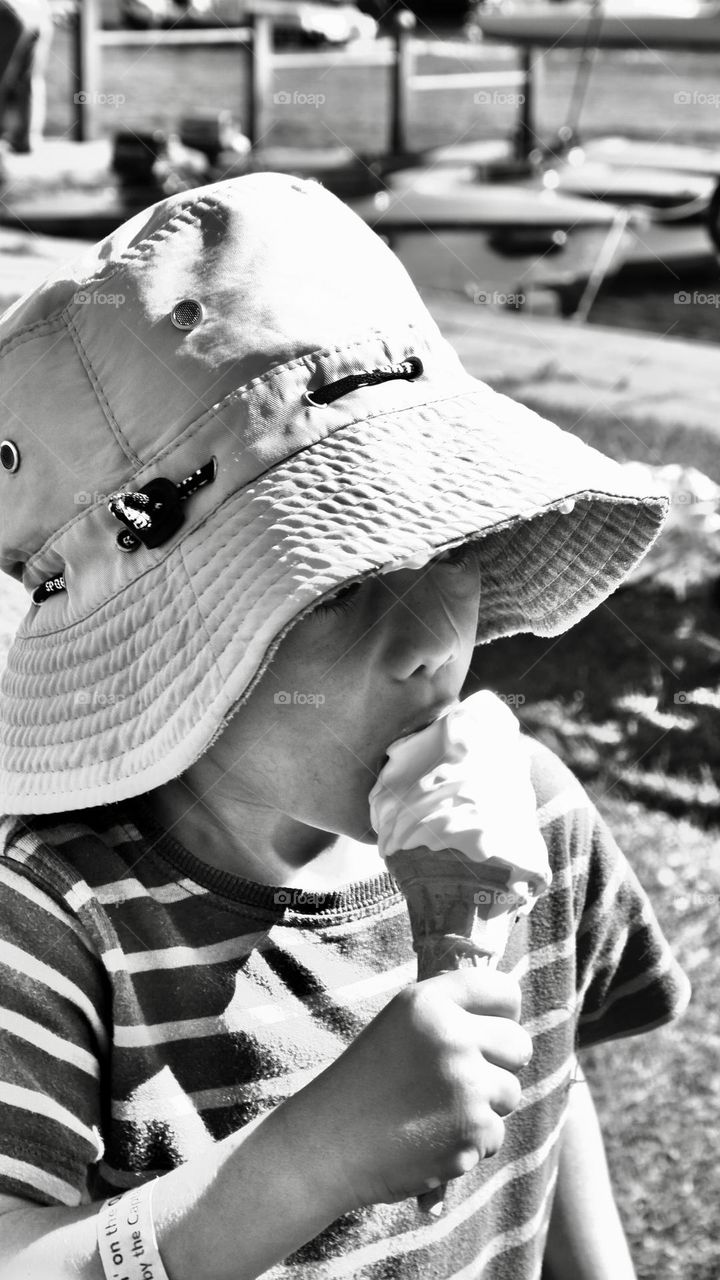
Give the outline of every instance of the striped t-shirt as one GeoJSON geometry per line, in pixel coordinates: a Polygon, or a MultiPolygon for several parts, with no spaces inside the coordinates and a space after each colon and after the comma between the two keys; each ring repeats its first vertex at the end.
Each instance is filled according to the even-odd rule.
{"type": "MultiPolygon", "coordinates": [[[[69,814],[0,819],[0,895],[0,1190],[46,1204],[76,1205],[126,1189],[183,1163],[294,1093],[338,1056],[398,990],[414,979],[415,965],[405,904],[390,876],[383,875],[322,895],[252,883],[206,865],[159,828],[142,798],[69,814]]],[[[565,1109],[577,1048],[663,1024],[685,1007],[689,984],[669,952],[646,896],[583,788],[550,750],[532,742],[532,776],[554,876],[551,890],[515,928],[500,967],[521,979],[522,1021],[534,1040],[534,1057],[521,1074],[523,1101],[507,1121],[501,1151],[449,1185],[442,1217],[420,1215],[414,1201],[360,1208],[342,1217],[265,1276],[285,1280],[360,1277],[364,1280],[537,1280],[541,1266],[565,1109]]]]}

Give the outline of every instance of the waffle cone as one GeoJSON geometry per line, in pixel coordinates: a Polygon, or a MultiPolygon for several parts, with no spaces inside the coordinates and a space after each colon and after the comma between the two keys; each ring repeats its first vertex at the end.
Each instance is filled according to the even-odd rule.
{"type": "Polygon", "coordinates": [[[507,892],[507,870],[471,861],[454,848],[440,851],[420,847],[410,850],[400,850],[387,857],[388,869],[396,880],[407,902],[414,946],[418,959],[418,981],[471,964],[497,962],[503,953],[521,901],[507,892]]]}

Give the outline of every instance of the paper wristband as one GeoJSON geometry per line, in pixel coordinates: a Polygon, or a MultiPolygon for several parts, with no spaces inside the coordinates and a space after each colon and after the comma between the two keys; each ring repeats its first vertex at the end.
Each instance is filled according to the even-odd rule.
{"type": "Polygon", "coordinates": [[[170,1280],[160,1257],[152,1213],[151,1200],[153,1181],[105,1201],[97,1216],[97,1238],[99,1254],[106,1280],[170,1280]]]}

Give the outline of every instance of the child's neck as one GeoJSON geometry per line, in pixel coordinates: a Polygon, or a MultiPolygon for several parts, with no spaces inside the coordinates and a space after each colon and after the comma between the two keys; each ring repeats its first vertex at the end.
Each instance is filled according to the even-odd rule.
{"type": "Polygon", "coordinates": [[[323,892],[333,890],[348,884],[364,880],[383,873],[386,869],[376,844],[363,844],[346,836],[338,836],[335,842],[302,867],[288,871],[288,878],[285,882],[288,886],[323,892]]]}
{"type": "Polygon", "coordinates": [[[386,869],[375,844],[365,844],[347,836],[305,829],[306,842],[302,854],[293,848],[293,856],[286,852],[287,845],[280,841],[274,841],[272,849],[246,831],[244,840],[234,835],[236,824],[225,823],[204,804],[190,802],[186,792],[174,782],[143,796],[143,804],[152,814],[156,822],[195,857],[205,864],[255,882],[325,892],[381,874],[386,869]]]}

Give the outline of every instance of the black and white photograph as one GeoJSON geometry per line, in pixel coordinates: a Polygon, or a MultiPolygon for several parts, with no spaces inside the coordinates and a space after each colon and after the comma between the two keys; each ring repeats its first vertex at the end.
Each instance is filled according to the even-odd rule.
{"type": "Polygon", "coordinates": [[[720,882],[720,0],[0,0],[0,1280],[720,1280],[720,963],[715,935],[720,882]]]}

